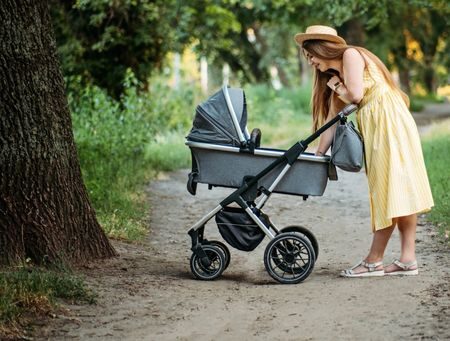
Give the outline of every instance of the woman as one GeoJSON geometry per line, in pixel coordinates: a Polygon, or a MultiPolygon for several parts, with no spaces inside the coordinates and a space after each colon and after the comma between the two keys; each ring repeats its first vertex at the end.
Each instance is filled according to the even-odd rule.
{"type": "MultiPolygon", "coordinates": [[[[343,271],[341,275],[345,277],[361,277],[391,275],[418,275],[418,267],[415,254],[415,243],[417,214],[429,210],[434,205],[423,158],[419,135],[414,121],[408,109],[409,99],[396,85],[384,64],[373,54],[364,48],[347,45],[344,39],[338,36],[336,31],[331,27],[316,25],[307,28],[306,32],[297,34],[294,39],[301,46],[309,64],[315,68],[315,77],[312,102],[314,130],[330,119],[347,103],[358,104],[357,123],[364,140],[366,172],[368,178],[373,238],[369,253],[365,259],[349,269],[343,271]],[[401,253],[400,258],[384,268],[382,261],[387,244],[396,225],[399,229],[401,242],[401,253]]],[[[323,155],[329,148],[332,142],[335,129],[331,128],[321,135],[316,155],[323,155]]]]}

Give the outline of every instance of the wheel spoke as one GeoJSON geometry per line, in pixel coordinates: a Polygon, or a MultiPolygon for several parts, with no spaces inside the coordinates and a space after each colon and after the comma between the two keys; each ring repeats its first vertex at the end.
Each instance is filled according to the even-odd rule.
{"type": "Polygon", "coordinates": [[[295,263],[302,271],[303,273],[304,269],[304,266],[301,265],[296,262],[298,261],[295,261],[295,263]]]}
{"type": "Polygon", "coordinates": [[[279,248],[276,246],[274,246],[274,250],[275,249],[281,253],[283,254],[287,254],[286,250],[285,252],[286,249],[284,247],[284,250],[283,250],[279,248]]]}
{"type": "Polygon", "coordinates": [[[275,264],[274,269],[277,268],[281,269],[282,270],[280,266],[283,265],[287,264],[283,261],[279,263],[277,263],[275,264]]]}

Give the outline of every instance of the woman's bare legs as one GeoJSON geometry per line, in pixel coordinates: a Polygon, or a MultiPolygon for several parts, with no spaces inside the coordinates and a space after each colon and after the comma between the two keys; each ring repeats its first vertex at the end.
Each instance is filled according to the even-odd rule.
{"type": "Polygon", "coordinates": [[[395,219],[392,226],[379,230],[378,230],[373,234],[373,238],[370,250],[368,255],[365,260],[369,263],[373,263],[378,262],[383,260],[385,250],[387,246],[389,240],[394,230],[396,223],[395,219]]]}
{"type": "MultiPolygon", "coordinates": [[[[400,217],[397,218],[397,223],[399,230],[400,235],[401,249],[400,262],[404,263],[408,263],[412,262],[416,260],[415,249],[416,230],[417,222],[417,214],[412,214],[412,215],[400,217]]],[[[392,264],[386,267],[385,271],[388,272],[399,270],[398,265],[392,264]]],[[[411,267],[414,269],[415,267],[411,267]]]]}

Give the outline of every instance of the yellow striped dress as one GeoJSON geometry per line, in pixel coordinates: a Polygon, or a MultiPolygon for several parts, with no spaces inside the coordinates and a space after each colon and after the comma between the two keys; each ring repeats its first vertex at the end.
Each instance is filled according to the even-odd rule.
{"type": "Polygon", "coordinates": [[[383,75],[375,63],[368,58],[365,58],[367,66],[364,72],[364,96],[357,113],[357,123],[364,140],[366,174],[368,178],[372,227],[373,232],[391,226],[393,218],[427,211],[434,205],[423,157],[420,139],[415,122],[409,110],[398,91],[392,89],[386,82],[383,75]]]}

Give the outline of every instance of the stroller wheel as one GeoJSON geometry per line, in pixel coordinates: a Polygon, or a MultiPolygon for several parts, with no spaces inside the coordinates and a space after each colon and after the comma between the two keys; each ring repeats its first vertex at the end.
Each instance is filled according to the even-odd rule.
{"type": "Polygon", "coordinates": [[[225,268],[225,256],[222,250],[218,246],[210,245],[203,245],[202,247],[207,257],[201,258],[194,252],[191,257],[190,264],[191,270],[195,277],[202,280],[213,280],[221,275],[225,268]]]}
{"type": "Polygon", "coordinates": [[[297,225],[291,225],[293,226],[288,226],[283,228],[279,231],[280,233],[289,232],[294,232],[299,233],[310,241],[311,244],[314,249],[315,255],[315,261],[317,261],[319,253],[319,249],[318,242],[316,238],[312,232],[305,227],[297,225]]]}
{"type": "Polygon", "coordinates": [[[308,239],[297,233],[280,233],[273,239],[269,243],[266,248],[264,256],[264,261],[265,267],[270,276],[279,282],[285,284],[293,284],[298,283],[306,279],[309,275],[314,267],[315,259],[314,249],[308,239]]]}
{"type": "Polygon", "coordinates": [[[211,245],[215,246],[219,248],[220,248],[224,255],[225,259],[224,271],[228,267],[230,263],[231,255],[229,250],[225,244],[219,241],[212,240],[214,241],[208,241],[208,244],[211,245]]]}

